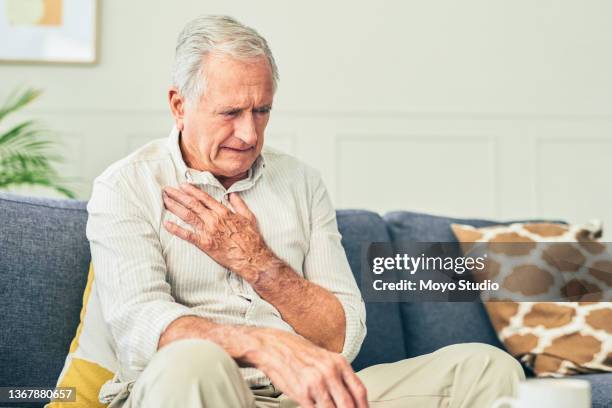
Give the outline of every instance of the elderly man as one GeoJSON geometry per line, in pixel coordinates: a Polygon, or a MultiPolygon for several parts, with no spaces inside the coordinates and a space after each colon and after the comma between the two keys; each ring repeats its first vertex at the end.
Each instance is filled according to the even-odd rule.
{"type": "Polygon", "coordinates": [[[278,79],[277,67],[266,41],[254,30],[228,17],[210,16],[191,21],[178,38],[173,84],[167,96],[176,125],[166,140],[153,141],[110,167],[95,181],[87,228],[104,316],[112,333],[120,368],[114,380],[102,389],[101,397],[113,400],[108,407],[367,407],[487,407],[498,396],[512,394],[523,372],[515,360],[494,347],[476,344],[449,346],[429,355],[354,372],[349,363],[356,355],[366,334],[364,305],[341,244],[333,207],[318,173],[289,155],[264,147],[264,132],[269,119],[278,79]]]}

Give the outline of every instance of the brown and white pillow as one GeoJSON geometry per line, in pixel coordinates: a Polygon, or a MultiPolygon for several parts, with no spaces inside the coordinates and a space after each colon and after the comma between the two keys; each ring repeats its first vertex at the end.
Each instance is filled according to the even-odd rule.
{"type": "Polygon", "coordinates": [[[537,376],[559,376],[602,371],[612,372],[612,291],[612,248],[596,239],[601,236],[601,226],[596,224],[583,226],[546,223],[519,223],[510,225],[479,228],[454,223],[451,227],[465,254],[487,245],[485,268],[480,275],[475,274],[476,280],[491,279],[500,284],[497,302],[484,298],[485,307],[498,336],[511,354],[518,358],[534,371],[537,376]],[[566,299],[571,301],[549,301],[566,299]]]}

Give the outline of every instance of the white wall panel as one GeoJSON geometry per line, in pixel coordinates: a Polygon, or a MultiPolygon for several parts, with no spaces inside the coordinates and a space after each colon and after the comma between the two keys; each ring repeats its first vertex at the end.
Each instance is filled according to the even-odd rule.
{"type": "Polygon", "coordinates": [[[588,217],[604,220],[606,226],[612,227],[612,139],[578,137],[574,138],[538,140],[535,156],[536,167],[534,192],[535,196],[536,210],[537,214],[545,214],[561,219],[574,220],[578,222],[588,221],[588,217]]]}
{"type": "Polygon", "coordinates": [[[372,135],[338,136],[336,170],[337,180],[336,193],[338,204],[343,207],[358,207],[363,206],[380,211],[406,209],[453,215],[472,213],[494,218],[497,214],[496,173],[496,157],[495,140],[491,138],[456,135],[443,136],[435,135],[372,135]]]}
{"type": "Polygon", "coordinates": [[[17,86],[37,86],[45,91],[41,100],[18,117],[39,118],[64,141],[67,162],[59,169],[77,180],[72,185],[83,200],[89,197],[92,180],[110,164],[151,139],[166,137],[172,123],[166,100],[175,39],[184,22],[201,13],[231,14],[257,29],[268,38],[280,68],[281,81],[267,135],[267,143],[296,155],[320,171],[337,207],[365,208],[381,212],[403,208],[441,214],[503,218],[558,217],[580,222],[601,217],[612,229],[612,52],[612,2],[604,0],[561,1],[500,0],[370,1],[304,2],[231,0],[214,3],[191,0],[176,1],[164,0],[104,0],[101,9],[100,63],[94,66],[0,65],[0,99],[17,86]]]}

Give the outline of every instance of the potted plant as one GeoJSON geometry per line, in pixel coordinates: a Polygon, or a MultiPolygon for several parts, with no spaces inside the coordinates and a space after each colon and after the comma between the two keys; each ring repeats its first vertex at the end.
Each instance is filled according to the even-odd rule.
{"type": "Polygon", "coordinates": [[[13,126],[8,127],[8,130],[2,130],[4,121],[8,115],[19,110],[39,97],[42,92],[34,89],[28,89],[21,92],[14,92],[0,108],[0,190],[20,186],[41,186],[50,188],[69,198],[75,198],[75,194],[62,184],[62,179],[54,168],[53,163],[62,162],[61,156],[51,153],[55,143],[48,139],[49,132],[40,126],[38,122],[31,120],[22,121],[13,126]]]}

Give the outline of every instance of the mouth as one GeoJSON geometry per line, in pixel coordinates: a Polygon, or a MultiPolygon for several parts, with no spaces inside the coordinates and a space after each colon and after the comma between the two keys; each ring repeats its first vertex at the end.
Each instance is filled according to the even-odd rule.
{"type": "Polygon", "coordinates": [[[223,150],[231,152],[240,153],[247,153],[253,150],[254,148],[255,147],[240,148],[236,148],[224,146],[219,147],[223,150]]]}

